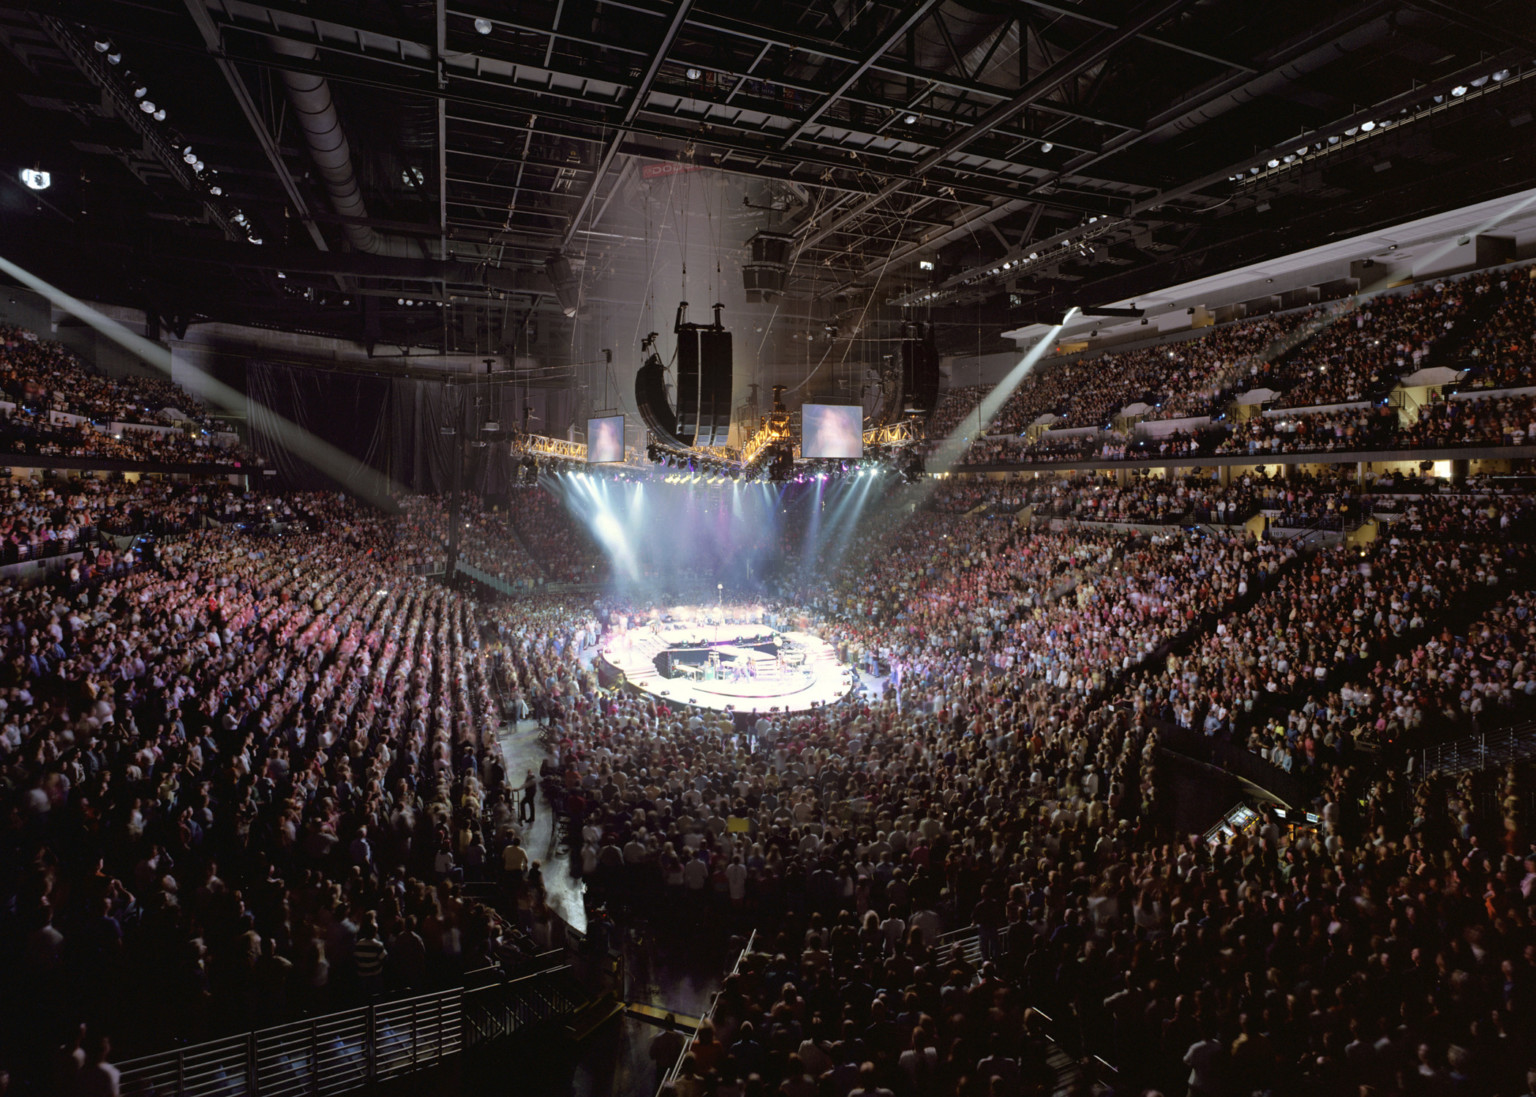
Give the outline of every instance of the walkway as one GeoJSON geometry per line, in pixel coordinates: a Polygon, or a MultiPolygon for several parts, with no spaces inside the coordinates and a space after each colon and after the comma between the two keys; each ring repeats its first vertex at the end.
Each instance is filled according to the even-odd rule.
{"type": "MultiPolygon", "coordinates": [[[[534,824],[518,829],[522,843],[531,860],[541,863],[548,903],[553,912],[578,932],[585,933],[587,925],[583,896],[584,884],[572,875],[570,854],[560,851],[554,825],[554,813],[542,788],[539,792],[534,824]]],[[[540,737],[540,728],[536,721],[530,719],[503,726],[498,736],[509,780],[516,787],[531,769],[536,775],[549,754],[540,737]]]]}

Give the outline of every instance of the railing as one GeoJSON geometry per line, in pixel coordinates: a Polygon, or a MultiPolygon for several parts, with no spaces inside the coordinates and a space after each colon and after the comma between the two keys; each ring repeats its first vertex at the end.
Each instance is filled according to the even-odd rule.
{"type": "Polygon", "coordinates": [[[1491,767],[1505,766],[1536,757],[1536,722],[1527,722],[1496,731],[1472,735],[1420,751],[1418,777],[1435,771],[1445,776],[1479,771],[1491,767]]]}
{"type": "Polygon", "coordinates": [[[465,991],[463,1001],[464,1047],[472,1048],[492,1040],[512,1035],[532,1025],[571,1016],[585,1003],[587,996],[567,964],[504,982],[499,982],[465,991]]]}
{"type": "MultiPolygon", "coordinates": [[[[677,1060],[666,1073],[658,1087],[658,1097],[662,1094],[671,1092],[684,1062],[691,1052],[694,1038],[690,1036],[679,1055],[677,1060]]],[[[753,951],[757,932],[754,929],[722,984],[740,971],[741,965],[746,956],[753,951]]],[[[707,1007],[701,1017],[701,1022],[712,1021],[717,1007],[721,992],[717,991],[711,998],[707,1007]]]]}
{"type": "MultiPolygon", "coordinates": [[[[1087,1048],[1083,1040],[1075,1038],[1050,1016],[1036,1006],[1030,1006],[1030,1011],[1044,1026],[1032,1028],[1032,1034],[1043,1039],[1051,1046],[1046,1058],[1055,1076],[1051,1090],[1053,1094],[1076,1093],[1085,1079],[1100,1083],[1111,1082],[1118,1077],[1119,1071],[1111,1062],[1087,1048]]],[[[958,947],[965,960],[973,966],[979,967],[982,961],[980,927],[971,925],[938,935],[934,950],[942,960],[958,947]]],[[[1003,926],[998,928],[998,947],[1000,955],[1007,950],[1010,927],[1003,926]]]]}
{"type": "Polygon", "coordinates": [[[462,1011],[463,988],[366,1006],[154,1054],[117,1064],[121,1072],[120,1091],[125,1097],[328,1097],[437,1065],[460,1052],[463,1046],[462,1011]]]}
{"type": "MultiPolygon", "coordinates": [[[[538,1022],[568,1017],[585,1002],[585,992],[563,964],[504,982],[496,967],[465,974],[468,983],[489,977],[489,983],[377,1003],[160,1052],[120,1063],[122,1097],[334,1097],[439,1065],[470,1048],[538,1022]]],[[[536,962],[547,963],[553,955],[545,953],[536,962]]]]}

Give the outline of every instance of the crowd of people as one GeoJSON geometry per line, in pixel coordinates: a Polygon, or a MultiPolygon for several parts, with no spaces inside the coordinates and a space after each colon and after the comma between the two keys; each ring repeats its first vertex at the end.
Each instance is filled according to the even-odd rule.
{"type": "MultiPolygon", "coordinates": [[[[973,465],[1183,457],[1204,452],[1265,454],[1358,448],[1440,448],[1452,445],[1520,445],[1529,435],[1529,398],[1517,397],[1475,407],[1436,398],[1413,424],[1399,428],[1398,413],[1385,399],[1400,379],[1435,361],[1466,371],[1460,387],[1472,391],[1520,388],[1533,379],[1528,355],[1536,297],[1528,267],[1435,281],[1407,291],[1353,298],[1275,316],[1231,322],[1193,338],[1130,351],[1045,361],[1026,376],[988,424],[976,424],[962,462],[973,465]],[[1233,399],[1244,392],[1269,389],[1275,406],[1286,409],[1330,408],[1267,419],[1229,420],[1233,399]],[[1195,422],[1166,436],[1137,428],[1136,422],[1187,418],[1195,422]]],[[[944,394],[928,435],[935,445],[974,412],[987,386],[961,386],[944,394]]]]}
{"type": "MultiPolygon", "coordinates": [[[[823,636],[862,676],[846,700],[801,713],[713,715],[602,685],[591,656],[606,629],[641,627],[660,598],[444,584],[434,578],[455,532],[462,559],[514,588],[589,577],[599,558],[580,521],[546,485],[460,500],[458,531],[443,498],[404,498],[387,514],[335,493],[247,493],[219,481],[17,478],[0,487],[0,538],[18,557],[81,550],[71,567],[35,581],[0,580],[0,953],[22,993],[0,995],[0,1062],[30,1091],[81,1085],[112,1045],[85,1054],[79,1026],[130,1054],[452,981],[556,943],[544,874],[570,871],[631,924],[755,927],[759,935],[669,1084],[682,1097],[778,1092],[788,1097],[976,1097],[1054,1091],[1061,1044],[1078,1070],[1098,1054],[1112,1092],[1232,1097],[1264,1091],[1393,1097],[1526,1092],[1536,975],[1536,862],[1531,769],[1454,779],[1418,770],[1413,748],[1536,713],[1536,578],[1528,538],[1536,508],[1522,491],[1412,477],[1360,477],[1348,473],[1107,478],[1076,476],[889,484],[848,536],[746,594],[823,636]],[[1206,842],[1173,823],[1203,809],[1169,793],[1189,740],[1226,744],[1300,791],[1293,815],[1261,812],[1254,828],[1206,842]],[[551,752],[541,774],[509,773],[499,740],[508,720],[544,722],[551,752]],[[1369,513],[1382,519],[1376,541],[1319,548],[1308,538],[1250,535],[1238,525],[1261,513],[1275,529],[1351,530],[1369,513]],[[522,843],[530,811],[554,811],[571,859],[541,866],[522,843]],[[940,933],[973,928],[982,961],[941,946],[940,933]],[[99,535],[153,533],[127,549],[99,535]]],[[[1380,337],[1385,348],[1338,385],[1364,392],[1440,338],[1450,297],[1479,285],[1455,283],[1345,313],[1327,359],[1380,337]]],[[[1271,378],[1261,363],[1296,328],[1265,320],[1131,367],[1148,393],[1184,369],[1196,390],[1170,413],[1209,407],[1213,394],[1271,378]]],[[[1365,412],[1248,420],[1328,448],[1376,431],[1377,404],[1365,412]]],[[[1077,387],[1069,413],[1098,418],[1113,401],[1085,368],[1021,403],[1023,417],[1077,387]]],[[[1336,393],[1302,377],[1309,400],[1336,393]]]]}
{"type": "Polygon", "coordinates": [[[59,343],[46,341],[21,328],[0,326],[0,449],[15,454],[106,459],[146,463],[248,467],[254,459],[227,436],[196,400],[167,379],[144,375],[109,377],[89,367],[59,343]]]}
{"type": "Polygon", "coordinates": [[[1459,351],[1456,364],[1469,370],[1462,386],[1469,389],[1502,389],[1528,386],[1534,377],[1532,367],[1536,360],[1536,284],[1531,277],[1536,267],[1496,272],[1488,277],[1493,291],[1499,295],[1498,307],[1471,331],[1459,351]]]}

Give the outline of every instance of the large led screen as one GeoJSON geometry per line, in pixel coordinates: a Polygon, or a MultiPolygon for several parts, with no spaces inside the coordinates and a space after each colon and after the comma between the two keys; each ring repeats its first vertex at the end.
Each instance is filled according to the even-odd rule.
{"type": "Polygon", "coordinates": [[[624,445],[624,415],[587,419],[587,462],[592,464],[609,463],[621,463],[625,460],[624,445]]]}
{"type": "Polygon", "coordinates": [[[862,457],[863,439],[862,430],[863,408],[858,405],[834,405],[804,404],[802,408],[802,456],[807,459],[830,458],[857,459],[862,457]]]}

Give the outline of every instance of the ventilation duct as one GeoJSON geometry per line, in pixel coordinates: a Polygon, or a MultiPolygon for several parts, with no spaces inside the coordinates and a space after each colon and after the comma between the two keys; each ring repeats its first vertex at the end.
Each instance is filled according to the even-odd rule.
{"type": "MultiPolygon", "coordinates": [[[[409,258],[433,257],[426,242],[406,237],[380,234],[366,224],[368,215],[357,178],[348,141],[335,108],[329,83],[322,77],[285,69],[281,75],[312,158],[327,190],[333,210],[343,220],[343,228],[352,249],[370,254],[409,258]]],[[[318,47],[279,38],[272,41],[273,51],[299,61],[312,62],[318,58],[318,47]]]]}

